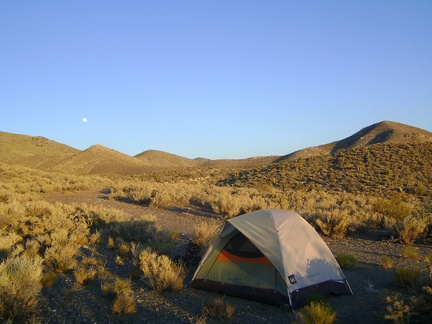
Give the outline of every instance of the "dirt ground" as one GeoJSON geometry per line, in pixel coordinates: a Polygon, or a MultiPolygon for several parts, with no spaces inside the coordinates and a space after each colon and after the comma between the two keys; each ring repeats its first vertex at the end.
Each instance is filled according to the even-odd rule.
{"type": "MultiPolygon", "coordinates": [[[[43,322],[52,323],[195,323],[201,314],[202,306],[219,295],[189,288],[179,293],[156,293],[140,279],[133,280],[133,287],[137,301],[137,310],[134,314],[120,316],[112,312],[112,302],[102,295],[99,280],[94,280],[87,286],[78,285],[71,274],[63,274],[53,286],[43,289],[43,300],[40,306],[40,317],[43,322]]],[[[432,244],[415,244],[420,253],[420,261],[408,259],[401,256],[404,245],[390,241],[379,232],[372,232],[359,237],[336,240],[324,238],[334,255],[344,252],[354,255],[360,261],[355,269],[343,271],[355,295],[329,297],[328,301],[337,312],[337,323],[383,323],[387,305],[383,299],[387,291],[400,292],[408,296],[408,290],[395,284],[393,277],[393,269],[384,269],[380,264],[383,255],[393,258],[393,267],[406,266],[419,266],[427,275],[429,264],[423,261],[424,256],[432,256],[432,244]]],[[[144,215],[152,215],[156,217],[158,225],[164,229],[190,234],[198,222],[209,220],[218,216],[201,210],[183,209],[166,209],[150,208],[128,203],[108,200],[104,191],[85,191],[87,192],[45,194],[42,198],[51,203],[59,202],[66,204],[84,203],[88,205],[95,205],[122,210],[138,219],[144,215]]],[[[287,308],[266,305],[228,296],[224,296],[225,300],[236,308],[230,323],[292,323],[296,316],[294,312],[287,308]]],[[[115,252],[107,249],[101,252],[106,261],[106,269],[120,277],[127,278],[131,265],[119,267],[114,262],[115,252]]],[[[417,323],[426,322],[423,316],[413,316],[410,322],[417,323]]]]}

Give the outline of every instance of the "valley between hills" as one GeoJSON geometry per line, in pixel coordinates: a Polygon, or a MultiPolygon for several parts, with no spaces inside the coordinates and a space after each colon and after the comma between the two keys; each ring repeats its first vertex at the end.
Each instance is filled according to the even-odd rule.
{"type": "Polygon", "coordinates": [[[64,323],[222,323],[306,323],[305,307],[296,311],[223,295],[222,304],[234,310],[230,314],[222,307],[216,316],[205,312],[220,295],[187,287],[195,267],[183,276],[180,288],[157,289],[144,271],[142,253],[147,248],[157,252],[153,262],[160,261],[159,256],[169,256],[182,241],[182,233],[192,238],[202,247],[202,254],[227,219],[258,209],[284,209],[297,211],[318,231],[335,256],[347,255],[354,261],[350,264],[338,259],[355,295],[326,297],[325,302],[335,313],[337,323],[426,323],[432,320],[432,132],[407,125],[386,121],[365,127],[347,138],[280,156],[259,157],[240,160],[189,159],[161,151],[149,150],[132,157],[97,144],[81,151],[45,138],[0,132],[0,253],[3,280],[0,286],[0,317],[1,321],[64,323]],[[19,278],[6,271],[6,264],[15,264],[19,278]]]}

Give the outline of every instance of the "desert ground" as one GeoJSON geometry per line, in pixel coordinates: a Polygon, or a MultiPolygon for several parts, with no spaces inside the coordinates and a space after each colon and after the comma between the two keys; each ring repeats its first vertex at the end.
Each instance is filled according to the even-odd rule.
{"type": "MultiPolygon", "coordinates": [[[[100,283],[96,279],[86,286],[77,285],[70,274],[63,274],[54,286],[43,289],[43,299],[40,316],[43,322],[54,323],[196,323],[200,317],[202,306],[218,295],[189,287],[178,293],[158,293],[148,287],[141,280],[133,280],[137,303],[137,311],[133,314],[120,316],[113,313],[110,305],[100,293],[100,283]]],[[[399,286],[393,280],[393,269],[402,266],[418,266],[426,271],[429,264],[423,261],[424,257],[432,255],[431,242],[422,242],[415,244],[420,254],[420,260],[410,259],[402,256],[403,245],[386,237],[384,232],[375,231],[365,234],[338,240],[323,237],[333,253],[345,252],[355,256],[358,260],[358,264],[353,270],[343,270],[355,295],[329,297],[328,301],[337,313],[336,323],[383,323],[388,305],[385,300],[387,291],[406,293],[408,288],[399,286]],[[380,264],[383,255],[393,258],[392,269],[386,269],[380,264]]],[[[218,215],[197,209],[174,209],[152,208],[130,203],[109,200],[102,189],[72,193],[51,193],[43,195],[43,199],[51,203],[98,205],[109,208],[121,210],[137,218],[150,213],[157,218],[157,224],[164,229],[177,231],[190,235],[198,219],[202,221],[208,219],[219,219],[218,215]]],[[[234,323],[295,323],[297,310],[258,303],[228,296],[224,296],[225,301],[235,307],[234,316],[228,321],[234,323]]],[[[106,260],[106,268],[121,277],[127,277],[131,264],[120,267],[114,263],[114,252],[107,249],[104,253],[106,260]]],[[[424,314],[417,316],[413,314],[410,321],[414,323],[429,320],[424,314]]]]}

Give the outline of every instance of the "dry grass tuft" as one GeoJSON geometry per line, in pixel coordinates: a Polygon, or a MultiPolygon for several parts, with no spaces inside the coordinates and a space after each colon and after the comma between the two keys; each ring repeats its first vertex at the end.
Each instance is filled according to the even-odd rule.
{"type": "Polygon", "coordinates": [[[384,255],[384,257],[383,255],[380,262],[383,267],[387,269],[392,268],[393,264],[393,260],[388,256],[384,255]]]}
{"type": "Polygon", "coordinates": [[[82,285],[86,285],[95,277],[97,273],[97,269],[95,267],[91,266],[78,265],[76,269],[73,272],[74,276],[78,283],[82,285]]]}
{"type": "Polygon", "coordinates": [[[108,236],[107,246],[109,249],[113,249],[115,248],[115,244],[114,239],[110,236],[109,238],[108,236]]]}
{"type": "Polygon", "coordinates": [[[131,287],[131,281],[128,279],[117,279],[114,283],[114,289],[115,297],[113,307],[113,311],[118,314],[123,315],[131,314],[136,312],[136,300],[135,295],[131,287]]]}
{"type": "Polygon", "coordinates": [[[230,319],[233,317],[235,308],[230,304],[226,302],[223,298],[219,297],[218,297],[209,301],[207,304],[203,305],[202,311],[204,318],[209,317],[213,319],[223,320],[230,319]]]}
{"type": "Polygon", "coordinates": [[[101,284],[102,294],[106,297],[110,299],[114,300],[112,309],[116,313],[120,315],[124,315],[131,314],[136,312],[136,298],[132,288],[130,279],[122,279],[118,278],[113,281],[108,281],[101,284]]]}
{"type": "Polygon", "coordinates": [[[127,291],[125,292],[121,292],[116,295],[113,306],[113,311],[118,314],[123,315],[131,314],[136,312],[136,300],[133,291],[127,291]]]}
{"type": "Polygon", "coordinates": [[[117,252],[119,255],[124,256],[128,256],[131,252],[131,248],[129,244],[124,242],[120,243],[119,243],[116,248],[117,252]]]}

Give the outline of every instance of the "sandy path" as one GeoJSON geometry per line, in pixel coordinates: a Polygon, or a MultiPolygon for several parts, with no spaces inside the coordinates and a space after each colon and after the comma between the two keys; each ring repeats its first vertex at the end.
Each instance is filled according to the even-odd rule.
{"type": "Polygon", "coordinates": [[[194,229],[199,223],[213,219],[218,218],[218,216],[202,210],[186,208],[162,208],[146,207],[141,205],[113,200],[108,200],[108,194],[103,190],[92,190],[88,191],[73,192],[59,193],[51,193],[43,194],[42,198],[48,202],[53,203],[59,202],[65,204],[86,204],[92,206],[100,206],[106,208],[120,210],[132,217],[130,218],[138,219],[149,215],[154,216],[157,220],[157,225],[164,230],[173,231],[186,234],[191,235],[194,229]]]}

